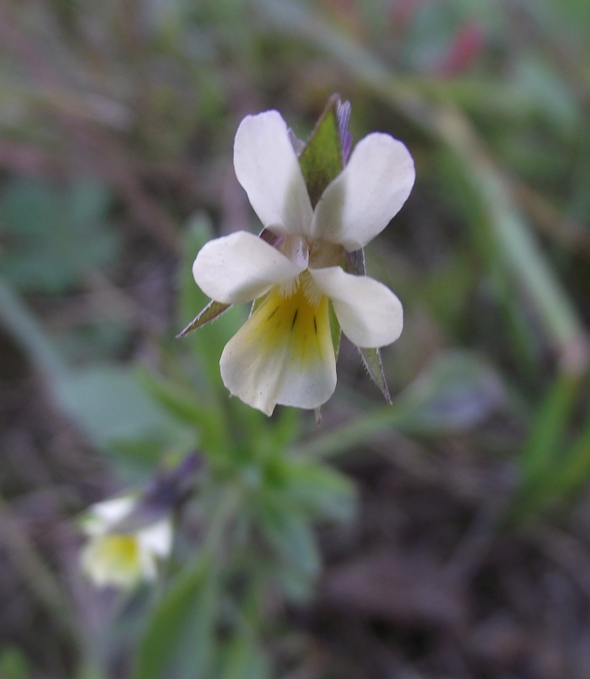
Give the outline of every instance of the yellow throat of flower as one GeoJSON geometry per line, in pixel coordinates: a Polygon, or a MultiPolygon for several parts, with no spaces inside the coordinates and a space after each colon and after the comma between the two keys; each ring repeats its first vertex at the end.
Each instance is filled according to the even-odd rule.
{"type": "Polygon", "coordinates": [[[317,289],[309,272],[304,270],[290,285],[277,286],[271,290],[267,297],[254,314],[251,330],[261,344],[262,351],[272,353],[287,344],[293,360],[308,365],[324,358],[327,351],[333,351],[330,331],[329,310],[329,299],[317,289]]]}
{"type": "Polygon", "coordinates": [[[308,270],[306,270],[289,283],[273,287],[264,299],[257,303],[250,318],[227,344],[220,360],[221,372],[224,383],[232,393],[250,405],[270,415],[277,403],[298,407],[313,408],[325,402],[334,391],[336,380],[335,352],[330,329],[329,300],[318,288],[308,270]]]}
{"type": "Polygon", "coordinates": [[[142,569],[139,543],[136,534],[107,534],[90,540],[82,555],[83,568],[95,582],[100,585],[106,584],[129,585],[134,584],[141,576],[142,569]]]}

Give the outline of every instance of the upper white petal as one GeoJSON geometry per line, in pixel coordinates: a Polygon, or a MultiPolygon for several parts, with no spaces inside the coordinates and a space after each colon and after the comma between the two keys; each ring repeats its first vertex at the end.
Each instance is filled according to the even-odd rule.
{"type": "Polygon", "coordinates": [[[89,535],[96,535],[108,532],[112,526],[113,526],[129,514],[136,504],[136,500],[130,496],[126,496],[103,501],[95,504],[90,507],[82,525],[84,532],[89,535]]]}
{"type": "Polygon", "coordinates": [[[227,304],[238,304],[248,302],[264,294],[275,284],[291,280],[301,272],[302,268],[264,241],[250,233],[241,231],[207,242],[199,252],[193,266],[193,274],[196,282],[204,293],[216,301],[227,304]]]}
{"type": "Polygon", "coordinates": [[[328,185],[316,207],[312,227],[312,236],[340,244],[350,252],[362,248],[384,229],[395,214],[399,211],[410,194],[415,178],[415,172],[413,160],[404,144],[388,135],[381,133],[373,133],[361,140],[354,149],[349,162],[339,176],[328,185]]]}
{"type": "Polygon", "coordinates": [[[400,336],[403,325],[403,309],[400,301],[386,286],[366,276],[356,276],[346,273],[339,267],[309,270],[316,284],[332,301],[335,312],[344,334],[358,347],[373,348],[384,346],[393,342],[400,336]]]}
{"type": "Polygon", "coordinates": [[[287,125],[277,111],[268,111],[260,114],[244,118],[237,131],[234,146],[234,165],[238,180],[247,193],[251,204],[264,226],[271,228],[276,232],[296,234],[309,234],[313,212],[305,183],[296,154],[289,138],[287,125]]]}
{"type": "Polygon", "coordinates": [[[249,405],[271,415],[276,404],[280,404],[309,409],[315,408],[327,401],[334,391],[336,384],[336,370],[334,350],[330,332],[327,298],[319,301],[317,311],[308,305],[293,303],[294,297],[285,299],[275,290],[254,313],[225,347],[220,360],[221,375],[225,385],[233,394],[249,405]]]}

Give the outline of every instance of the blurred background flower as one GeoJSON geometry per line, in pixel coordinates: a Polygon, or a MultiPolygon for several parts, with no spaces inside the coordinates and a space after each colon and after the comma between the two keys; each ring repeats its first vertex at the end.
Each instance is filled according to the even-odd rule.
{"type": "Polygon", "coordinates": [[[88,539],[81,552],[80,558],[82,570],[96,586],[112,586],[126,588],[134,587],[142,580],[154,580],[157,575],[157,558],[163,559],[169,555],[172,547],[173,531],[170,516],[165,516],[153,522],[149,522],[134,530],[124,526],[124,522],[136,508],[137,500],[130,496],[124,496],[93,504],[83,518],[82,529],[88,539]]]}

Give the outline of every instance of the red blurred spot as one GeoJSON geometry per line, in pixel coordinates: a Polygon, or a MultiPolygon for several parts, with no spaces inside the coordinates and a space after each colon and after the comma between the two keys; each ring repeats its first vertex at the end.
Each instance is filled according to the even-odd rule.
{"type": "Polygon", "coordinates": [[[469,69],[475,62],[482,51],[485,40],[484,34],[479,25],[475,21],[471,21],[464,24],[457,32],[451,45],[446,55],[436,69],[436,72],[443,77],[449,77],[463,73],[469,69]]]}

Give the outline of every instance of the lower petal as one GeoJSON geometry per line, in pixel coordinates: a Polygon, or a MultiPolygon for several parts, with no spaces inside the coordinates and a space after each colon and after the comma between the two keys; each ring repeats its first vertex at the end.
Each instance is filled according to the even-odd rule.
{"type": "Polygon", "coordinates": [[[339,267],[309,270],[317,286],[323,293],[331,298],[335,312],[344,334],[357,346],[367,348],[375,348],[385,346],[395,341],[400,336],[403,326],[403,309],[400,301],[386,286],[366,276],[356,276],[345,272],[339,267]]]}
{"type": "Polygon", "coordinates": [[[336,371],[334,351],[330,330],[328,299],[314,290],[310,296],[306,290],[306,283],[313,285],[312,279],[304,274],[298,278],[298,287],[286,296],[277,285],[226,346],[221,357],[220,364],[222,378],[229,391],[249,405],[271,415],[276,404],[286,405],[308,409],[316,408],[328,400],[336,387],[336,371]]]}

